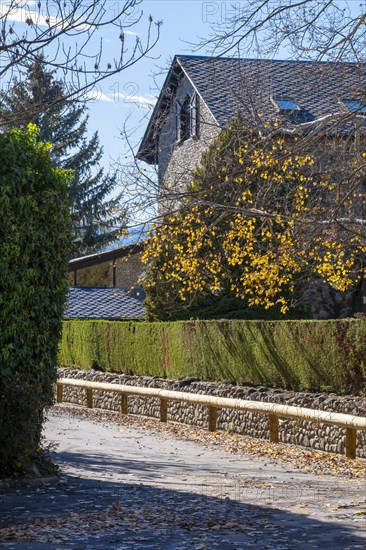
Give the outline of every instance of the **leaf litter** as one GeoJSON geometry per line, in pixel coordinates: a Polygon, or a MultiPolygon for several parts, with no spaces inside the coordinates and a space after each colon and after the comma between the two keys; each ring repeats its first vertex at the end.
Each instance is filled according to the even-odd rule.
{"type": "MultiPolygon", "coordinates": [[[[243,517],[243,503],[234,502],[223,494],[216,499],[214,508],[209,498],[205,500],[203,495],[194,494],[190,500],[186,495],[163,491],[148,499],[145,486],[134,488],[126,486],[126,492],[123,499],[88,510],[62,510],[60,515],[35,518],[0,528],[0,540],[7,543],[28,541],[64,547],[66,542],[82,543],[84,548],[98,545],[97,541],[109,536],[119,542],[123,536],[123,549],[154,548],[168,548],[166,541],[174,539],[172,548],[215,548],[225,549],[258,548],[259,543],[261,548],[290,550],[301,545],[305,534],[296,525],[291,530],[291,540],[288,539],[289,530],[283,531],[278,523],[271,521],[265,508],[254,514],[250,506],[243,517]],[[231,541],[237,534],[237,544],[231,541]]],[[[287,444],[273,444],[266,441],[225,432],[208,432],[202,429],[173,423],[162,423],[152,418],[132,416],[122,416],[115,412],[60,405],[52,409],[100,422],[110,422],[116,425],[143,430],[201,444],[205,448],[215,447],[237,455],[248,455],[262,457],[268,462],[284,463],[291,467],[319,475],[327,474],[347,479],[359,480],[365,476],[366,459],[351,460],[339,455],[315,451],[287,444]]],[[[265,487],[267,483],[256,481],[256,488],[265,487]]],[[[307,504],[300,501],[296,507],[306,509],[307,504]]],[[[359,516],[365,514],[362,509],[355,513],[359,516]]]]}
{"type": "Polygon", "coordinates": [[[349,459],[343,455],[314,450],[286,443],[272,443],[266,440],[240,435],[230,432],[209,432],[201,428],[171,422],[163,423],[154,418],[131,415],[123,416],[116,412],[99,409],[90,409],[66,405],[56,405],[51,409],[68,411],[72,414],[93,420],[110,422],[123,426],[146,430],[152,432],[166,434],[181,440],[191,441],[202,445],[218,447],[222,450],[236,455],[240,454],[261,457],[267,459],[272,463],[281,463],[293,468],[316,475],[329,475],[351,479],[366,479],[366,458],[349,459]]]}
{"type": "MultiPolygon", "coordinates": [[[[97,547],[95,541],[99,538],[113,537],[123,540],[123,549],[151,548],[166,548],[164,541],[173,539],[173,548],[211,548],[217,545],[219,548],[238,549],[242,545],[232,544],[229,539],[235,538],[245,541],[245,548],[257,547],[260,539],[264,544],[263,548],[273,548],[270,541],[279,536],[279,526],[268,522],[265,510],[254,515],[249,511],[243,516],[243,506],[235,502],[220,500],[213,507],[210,499],[205,503],[205,498],[188,500],[184,494],[172,496],[172,491],[163,491],[156,495],[146,494],[145,488],[141,487],[140,491],[127,491],[126,496],[131,498],[126,502],[118,500],[101,511],[85,511],[81,512],[65,511],[61,516],[51,517],[42,517],[16,525],[6,526],[0,529],[0,542],[36,542],[44,544],[52,544],[52,548],[70,541],[86,542],[85,548],[97,547]]],[[[284,545],[286,550],[291,547],[284,545]]]]}

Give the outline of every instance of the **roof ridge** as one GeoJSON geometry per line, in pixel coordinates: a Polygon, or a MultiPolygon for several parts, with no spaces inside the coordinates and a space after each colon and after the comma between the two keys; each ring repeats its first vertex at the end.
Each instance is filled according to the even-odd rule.
{"type": "Polygon", "coordinates": [[[176,54],[174,57],[178,59],[186,58],[187,59],[195,59],[210,60],[210,59],[218,61],[254,61],[259,62],[282,63],[296,63],[313,64],[317,63],[322,64],[334,64],[353,65],[364,64],[364,62],[350,61],[342,61],[320,60],[314,60],[292,59],[265,59],[261,58],[241,57],[213,56],[190,55],[182,54],[176,54]]]}
{"type": "MultiPolygon", "coordinates": [[[[88,289],[99,290],[97,289],[104,290],[112,290],[117,291],[132,292],[136,289],[132,290],[130,288],[120,287],[115,287],[95,286],[77,286],[71,285],[67,288],[72,289],[81,289],[83,290],[88,289]]],[[[143,287],[136,287],[137,291],[143,287]]]]}

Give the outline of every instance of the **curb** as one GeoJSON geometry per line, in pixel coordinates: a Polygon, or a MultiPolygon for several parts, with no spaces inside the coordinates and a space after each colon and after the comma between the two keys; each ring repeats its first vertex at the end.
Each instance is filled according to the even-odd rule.
{"type": "Polygon", "coordinates": [[[61,482],[61,478],[57,476],[48,476],[50,477],[45,477],[29,479],[9,480],[0,480],[0,491],[6,489],[15,488],[19,488],[29,486],[36,487],[46,485],[57,484],[61,482]]]}

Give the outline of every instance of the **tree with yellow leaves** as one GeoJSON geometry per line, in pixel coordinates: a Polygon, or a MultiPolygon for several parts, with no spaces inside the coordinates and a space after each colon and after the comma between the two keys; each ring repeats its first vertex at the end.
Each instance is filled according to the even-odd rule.
{"type": "Polygon", "coordinates": [[[358,143],[357,147],[341,134],[312,142],[310,153],[305,140],[290,136],[280,128],[278,121],[263,122],[254,129],[240,115],[225,129],[203,156],[201,166],[197,168],[183,203],[173,214],[168,214],[162,223],[153,228],[150,243],[145,253],[148,268],[144,283],[148,296],[148,309],[151,317],[168,319],[179,316],[179,312],[194,316],[198,304],[227,297],[251,308],[257,307],[278,311],[284,315],[299,302],[299,295],[306,302],[306,288],[317,278],[341,291],[354,287],[363,275],[363,263],[366,250],[366,223],[363,217],[364,193],[362,185],[366,154],[358,143]]]}

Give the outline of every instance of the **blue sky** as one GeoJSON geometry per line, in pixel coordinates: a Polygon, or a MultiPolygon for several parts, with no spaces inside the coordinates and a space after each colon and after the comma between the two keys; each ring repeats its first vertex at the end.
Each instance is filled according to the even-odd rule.
{"type": "MultiPolygon", "coordinates": [[[[213,2],[161,0],[144,0],[142,7],[144,14],[142,20],[134,29],[139,31],[142,41],[147,28],[147,17],[151,14],[155,21],[162,20],[159,41],[149,56],[139,61],[136,65],[121,73],[117,79],[106,81],[98,92],[97,97],[102,97],[90,103],[90,130],[95,129],[99,131],[105,151],[105,163],[110,158],[115,159],[121,152],[123,158],[124,144],[120,137],[120,132],[126,124],[130,131],[134,130],[132,140],[136,144],[142,136],[159,90],[157,86],[162,84],[171,59],[178,53],[192,53],[192,47],[189,43],[197,43],[198,37],[207,35],[209,30],[209,21],[215,18],[214,12],[218,9],[213,2]]],[[[106,46],[112,47],[113,42],[109,42],[106,46]]]]}
{"type": "MultiPolygon", "coordinates": [[[[90,94],[88,103],[89,113],[88,131],[90,136],[97,130],[104,150],[102,165],[106,171],[115,169],[115,161],[130,162],[131,154],[121,133],[126,125],[131,136],[131,140],[136,150],[145,130],[153,108],[171,61],[175,54],[186,54],[195,53],[193,44],[197,44],[200,37],[209,36],[210,23],[219,22],[230,14],[231,2],[215,2],[203,0],[143,0],[138,7],[143,11],[142,17],[136,25],[125,27],[125,43],[130,50],[133,46],[137,35],[143,44],[146,38],[150,14],[155,22],[162,21],[159,41],[149,55],[118,75],[105,80],[90,94]]],[[[9,18],[19,33],[32,31],[24,22],[29,15],[39,24],[45,26],[45,2],[41,3],[40,12],[37,6],[39,0],[18,0],[16,9],[12,11],[9,18]]],[[[102,32],[104,66],[120,54],[119,28],[105,27],[102,32]]],[[[1,14],[9,13],[10,0],[0,0],[1,14]]],[[[109,0],[111,13],[120,7],[122,0],[109,0]]],[[[90,44],[89,52],[95,53],[99,47],[99,38],[90,44]]],[[[64,45],[74,47],[75,39],[65,40],[64,45]]],[[[48,47],[45,53],[52,56],[55,47],[48,47]]],[[[134,13],[127,18],[127,22],[133,19],[134,13]]],[[[122,181],[116,192],[122,190],[122,181]]],[[[206,53],[203,49],[200,54],[206,53]]]]}
{"type": "MultiPolygon", "coordinates": [[[[159,92],[172,59],[177,53],[209,55],[209,50],[195,51],[194,44],[199,43],[200,38],[209,37],[212,24],[221,24],[228,20],[233,13],[233,4],[238,9],[246,3],[245,1],[171,0],[143,0],[141,6],[144,13],[141,22],[130,30],[138,33],[143,42],[146,33],[148,16],[152,15],[155,21],[162,20],[161,33],[159,41],[149,56],[141,60],[134,66],[123,72],[115,80],[107,80],[99,91],[100,98],[90,103],[90,131],[98,130],[104,147],[104,161],[106,168],[110,161],[116,160],[119,155],[122,160],[128,152],[120,135],[125,123],[131,134],[131,141],[137,146],[147,125],[155,99],[159,92]]],[[[346,6],[352,12],[359,12],[361,0],[334,0],[340,7],[346,6]]],[[[113,32],[105,38],[106,52],[113,51],[113,32]]],[[[286,49],[281,49],[277,57],[286,58],[289,54],[286,49]]],[[[256,57],[256,51],[245,51],[246,57],[256,57]]],[[[115,0],[110,0],[111,10],[115,4],[115,0]]],[[[130,36],[131,41],[136,37],[130,36]]]]}
{"type": "MultiPolygon", "coordinates": [[[[125,41],[128,49],[132,49],[137,35],[143,44],[146,40],[149,16],[153,15],[154,21],[163,21],[160,31],[160,39],[149,57],[143,58],[135,65],[102,83],[94,92],[88,104],[90,109],[89,130],[90,134],[98,130],[104,149],[104,165],[108,169],[109,159],[116,159],[123,150],[123,143],[119,135],[127,120],[130,129],[140,126],[134,137],[136,144],[141,137],[158,93],[153,74],[160,73],[157,83],[161,86],[170,59],[177,53],[191,53],[191,47],[185,42],[196,42],[198,36],[207,35],[210,21],[217,20],[216,12],[220,14],[229,4],[193,0],[189,1],[159,0],[143,0],[129,16],[124,18],[124,24],[133,20],[139,9],[144,12],[138,24],[132,26],[124,25],[125,41]]],[[[40,1],[40,8],[37,8],[38,0],[20,0],[16,2],[16,8],[9,13],[10,0],[0,0],[0,15],[9,14],[8,20],[18,33],[26,31],[31,34],[32,29],[23,22],[30,15],[35,22],[45,27],[45,2],[40,1]]],[[[104,63],[118,57],[120,48],[119,29],[104,27],[102,31],[104,63]]],[[[122,0],[109,0],[107,4],[111,14],[122,5],[122,0]]],[[[93,40],[87,53],[99,51],[99,36],[97,40],[93,40]]],[[[74,47],[75,39],[64,40],[65,47],[74,47]]],[[[49,46],[45,53],[51,55],[55,48],[49,46]]],[[[47,4],[52,6],[52,0],[47,4]]]]}

